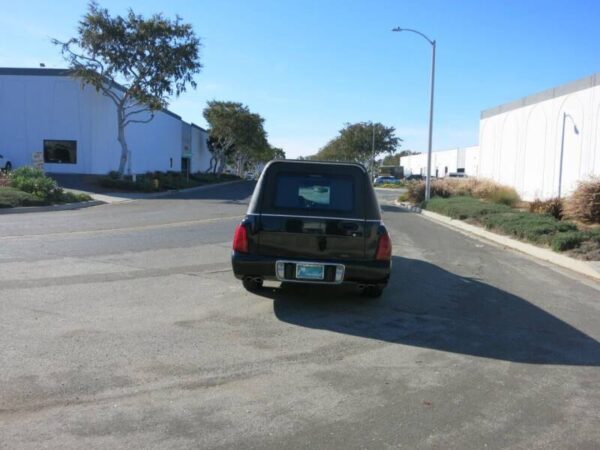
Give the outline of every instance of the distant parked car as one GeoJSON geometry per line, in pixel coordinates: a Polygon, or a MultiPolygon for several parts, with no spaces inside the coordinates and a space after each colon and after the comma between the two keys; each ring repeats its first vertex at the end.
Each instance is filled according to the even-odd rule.
{"type": "Polygon", "coordinates": [[[390,176],[378,176],[380,177],[376,177],[373,184],[377,186],[377,185],[390,184],[399,184],[400,180],[394,177],[390,176]]]}
{"type": "Polygon", "coordinates": [[[464,173],[457,173],[451,172],[446,175],[446,177],[451,178],[467,178],[467,175],[464,173]]]}
{"type": "Polygon", "coordinates": [[[257,178],[256,174],[252,172],[247,172],[245,175],[245,179],[248,180],[256,180],[257,178]]]}
{"type": "Polygon", "coordinates": [[[7,172],[11,170],[12,170],[12,165],[11,161],[7,160],[6,161],[4,157],[1,153],[0,156],[0,169],[7,172]]]}
{"type": "Polygon", "coordinates": [[[418,174],[414,174],[407,176],[405,179],[408,181],[421,181],[425,179],[426,178],[422,175],[418,174]]]}

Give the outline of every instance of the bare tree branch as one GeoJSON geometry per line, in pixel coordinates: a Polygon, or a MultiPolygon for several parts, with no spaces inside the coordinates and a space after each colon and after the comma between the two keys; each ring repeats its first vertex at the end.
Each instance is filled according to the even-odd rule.
{"type": "Polygon", "coordinates": [[[146,107],[147,108],[143,108],[133,111],[129,112],[124,115],[125,120],[126,119],[134,115],[139,114],[146,112],[150,112],[150,108],[146,107]]]}
{"type": "Polygon", "coordinates": [[[138,123],[143,124],[148,123],[153,120],[154,116],[154,114],[152,114],[150,118],[143,120],[138,120],[130,119],[125,121],[124,124],[125,127],[130,124],[134,123],[138,123]]]}

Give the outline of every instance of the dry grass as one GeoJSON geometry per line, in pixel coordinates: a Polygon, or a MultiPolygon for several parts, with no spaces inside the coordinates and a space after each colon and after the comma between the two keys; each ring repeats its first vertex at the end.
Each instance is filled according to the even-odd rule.
{"type": "Polygon", "coordinates": [[[596,177],[586,181],[579,182],[577,189],[573,193],[566,201],[564,212],[567,217],[586,223],[600,223],[600,177],[596,177]]]}
{"type": "Polygon", "coordinates": [[[561,198],[553,198],[545,201],[537,199],[529,203],[529,212],[540,214],[548,214],[559,220],[563,219],[564,207],[563,202],[561,198]]]}
{"type": "MultiPolygon", "coordinates": [[[[473,197],[488,201],[513,207],[521,200],[513,188],[495,182],[490,180],[474,178],[460,179],[455,179],[445,178],[443,179],[433,179],[431,183],[431,197],[437,196],[444,198],[458,196],[466,196],[473,197]]],[[[420,203],[424,200],[425,188],[425,181],[411,182],[407,187],[409,200],[415,203],[420,203]]]]}
{"type": "Polygon", "coordinates": [[[0,187],[9,187],[10,185],[10,179],[9,175],[2,172],[0,172],[0,187]]]}

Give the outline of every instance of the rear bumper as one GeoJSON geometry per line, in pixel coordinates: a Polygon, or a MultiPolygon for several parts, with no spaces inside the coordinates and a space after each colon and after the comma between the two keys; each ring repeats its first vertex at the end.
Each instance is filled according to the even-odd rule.
{"type": "Polygon", "coordinates": [[[383,285],[387,284],[391,270],[391,262],[377,261],[333,260],[324,260],[314,259],[265,256],[251,254],[232,252],[232,264],[234,275],[239,279],[249,276],[256,277],[260,277],[267,280],[277,280],[276,271],[276,261],[281,260],[289,260],[311,262],[341,264],[345,266],[345,270],[343,282],[357,283],[362,284],[378,284],[383,285]]]}

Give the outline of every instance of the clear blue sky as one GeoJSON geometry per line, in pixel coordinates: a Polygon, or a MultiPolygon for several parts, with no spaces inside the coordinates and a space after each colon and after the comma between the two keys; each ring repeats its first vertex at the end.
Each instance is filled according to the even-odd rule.
{"type": "MultiPolygon", "coordinates": [[[[198,89],[172,101],[170,108],[186,120],[205,125],[201,113],[208,99],[241,101],[264,117],[271,142],[285,149],[289,156],[307,155],[315,152],[337,133],[344,123],[371,120],[394,126],[404,141],[403,148],[421,151],[426,150],[430,59],[430,46],[416,35],[389,31],[395,26],[419,29],[438,41],[437,82],[434,139],[434,150],[476,144],[481,110],[600,71],[600,1],[596,0],[458,0],[454,1],[398,0],[382,1],[300,0],[132,1],[128,5],[139,13],[162,12],[169,16],[179,15],[192,24],[203,43],[202,55],[203,71],[198,77],[198,89]]],[[[86,2],[67,0],[5,1],[0,16],[0,67],[36,67],[42,61],[49,67],[64,67],[56,50],[49,42],[50,37],[65,39],[74,35],[78,20],[86,8],[86,2]]],[[[125,13],[125,2],[104,0],[99,3],[114,13],[125,13]]]]}

